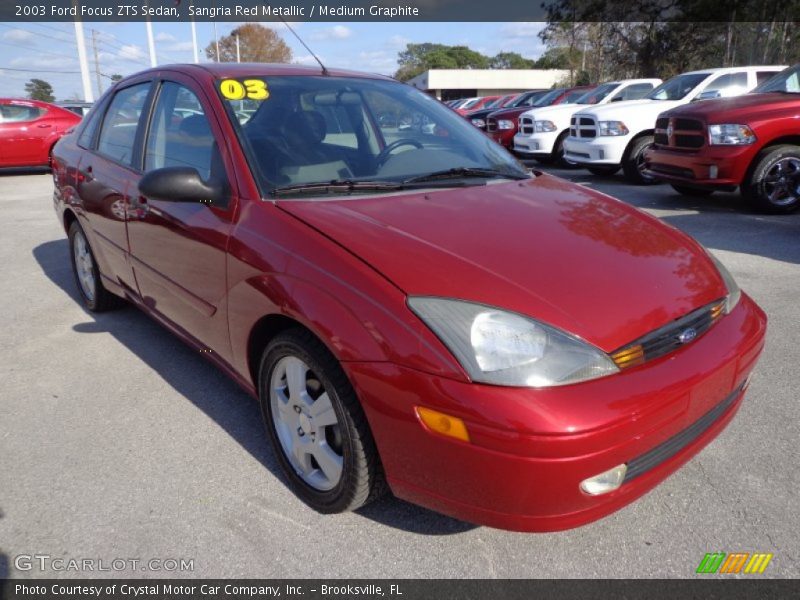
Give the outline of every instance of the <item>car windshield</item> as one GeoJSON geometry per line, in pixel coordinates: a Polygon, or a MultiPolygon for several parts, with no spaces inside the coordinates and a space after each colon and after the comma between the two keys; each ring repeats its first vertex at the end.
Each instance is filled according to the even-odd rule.
{"type": "Polygon", "coordinates": [[[755,89],[753,93],[762,93],[775,92],[792,93],[796,94],[800,93],[800,64],[782,71],[755,89]]]}
{"type": "Polygon", "coordinates": [[[707,73],[691,73],[676,76],[654,89],[647,97],[647,99],[656,100],[681,100],[693,90],[710,75],[707,73]]]}
{"type": "Polygon", "coordinates": [[[564,93],[565,89],[555,89],[548,92],[543,95],[534,101],[530,106],[537,107],[548,106],[552,104],[558,97],[564,93]]]}
{"type": "Polygon", "coordinates": [[[614,82],[601,85],[584,93],[574,101],[574,103],[588,105],[596,104],[600,102],[616,89],[619,87],[619,83],[614,82]]]}
{"type": "Polygon", "coordinates": [[[329,183],[355,191],[370,191],[368,183],[380,184],[382,188],[434,176],[438,179],[482,179],[481,183],[492,177],[526,178],[530,175],[514,158],[466,120],[445,107],[434,98],[407,85],[381,79],[321,76],[254,77],[221,80],[216,87],[228,107],[229,117],[238,134],[263,193],[274,193],[282,189],[329,183]]]}

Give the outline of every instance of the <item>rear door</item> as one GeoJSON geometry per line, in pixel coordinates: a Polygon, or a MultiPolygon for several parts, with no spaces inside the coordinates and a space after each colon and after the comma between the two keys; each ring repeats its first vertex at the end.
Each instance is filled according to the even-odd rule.
{"type": "Polygon", "coordinates": [[[23,101],[5,101],[0,104],[0,159],[2,166],[23,166],[43,164],[40,156],[41,140],[50,132],[45,128],[53,126],[39,121],[46,111],[32,103],[27,103],[23,101]]]}
{"type": "Polygon", "coordinates": [[[126,214],[129,203],[128,192],[135,187],[141,175],[139,166],[141,154],[140,145],[148,106],[151,100],[152,81],[147,80],[129,84],[116,91],[99,123],[99,130],[87,136],[82,135],[78,143],[86,149],[79,163],[76,188],[81,199],[82,215],[88,224],[88,234],[103,277],[111,278],[114,283],[135,292],[136,288],[129,260],[126,226],[126,214]]]}
{"type": "MultiPolygon", "coordinates": [[[[142,196],[135,187],[129,191],[132,199],[131,209],[128,214],[128,233],[134,270],[140,293],[146,305],[215,351],[228,355],[227,322],[223,305],[226,293],[226,250],[235,204],[232,193],[225,203],[214,205],[165,201],[142,196]]],[[[204,180],[213,178],[227,182],[233,181],[232,172],[220,149],[226,147],[210,101],[192,79],[175,73],[160,83],[153,108],[143,152],[144,171],[178,166],[195,168],[204,180]]]]}

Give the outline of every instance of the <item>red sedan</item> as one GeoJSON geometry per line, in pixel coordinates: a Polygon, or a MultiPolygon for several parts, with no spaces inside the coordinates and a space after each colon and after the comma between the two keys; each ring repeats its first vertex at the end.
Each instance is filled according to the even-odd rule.
{"type": "Polygon", "coordinates": [[[101,311],[127,299],[193,346],[260,401],[268,437],[291,486],[302,500],[323,513],[356,509],[390,489],[395,495],[465,520],[515,530],[552,530],[573,527],[609,514],[648,491],[708,444],[736,414],[764,343],[766,317],[715,258],[690,237],[619,201],[548,175],[527,172],[513,157],[460,117],[424,93],[381,76],[287,65],[225,64],[168,66],[130,76],[109,90],[81,126],[55,147],[55,208],[68,236],[76,285],[88,310],[101,311]],[[379,123],[377,111],[397,116],[379,123]]]}
{"type": "Polygon", "coordinates": [[[0,98],[0,167],[24,167],[49,165],[52,148],[64,133],[81,121],[81,117],[70,111],[45,102],[31,100],[0,98]]]}

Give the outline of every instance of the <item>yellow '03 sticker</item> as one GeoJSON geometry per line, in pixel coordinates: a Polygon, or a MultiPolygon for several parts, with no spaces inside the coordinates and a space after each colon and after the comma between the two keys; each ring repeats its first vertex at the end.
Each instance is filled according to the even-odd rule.
{"type": "Polygon", "coordinates": [[[233,79],[225,79],[220,82],[219,87],[221,93],[226,99],[233,100],[241,100],[246,98],[253,100],[266,100],[270,94],[266,82],[259,79],[248,79],[241,81],[233,79]]]}

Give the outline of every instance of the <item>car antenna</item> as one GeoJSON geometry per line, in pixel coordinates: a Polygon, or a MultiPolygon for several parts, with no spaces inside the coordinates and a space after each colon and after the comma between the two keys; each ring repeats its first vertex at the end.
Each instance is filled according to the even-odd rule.
{"type": "Polygon", "coordinates": [[[290,31],[300,42],[303,46],[319,64],[321,67],[323,75],[329,75],[329,72],[325,66],[319,58],[302,39],[289,24],[285,21],[281,15],[278,15],[280,19],[283,23],[290,31]]]}

